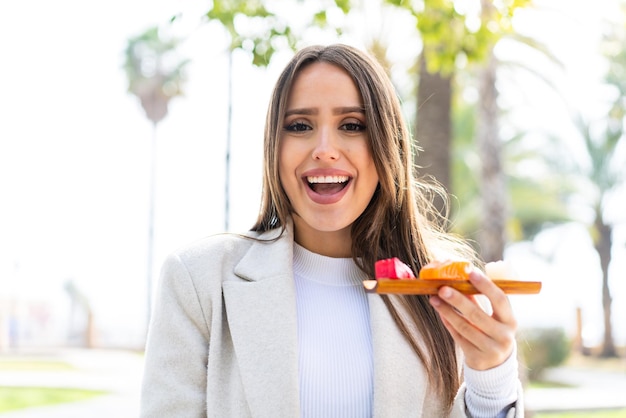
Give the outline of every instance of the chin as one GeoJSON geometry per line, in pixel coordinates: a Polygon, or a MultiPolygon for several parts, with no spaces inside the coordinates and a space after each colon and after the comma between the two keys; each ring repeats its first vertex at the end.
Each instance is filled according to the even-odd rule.
{"type": "Polygon", "coordinates": [[[320,232],[335,232],[344,230],[350,227],[352,223],[350,220],[338,220],[336,215],[327,214],[323,216],[319,214],[313,214],[310,216],[305,215],[303,216],[295,213],[291,213],[297,228],[298,224],[303,228],[320,232]]]}

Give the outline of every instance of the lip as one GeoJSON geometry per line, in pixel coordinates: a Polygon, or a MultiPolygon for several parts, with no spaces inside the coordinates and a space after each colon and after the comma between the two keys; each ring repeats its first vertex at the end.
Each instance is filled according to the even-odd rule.
{"type": "Polygon", "coordinates": [[[341,200],[351,186],[353,181],[353,175],[343,170],[331,169],[313,169],[305,172],[301,175],[301,180],[308,196],[314,203],[325,205],[336,203],[341,200]],[[315,177],[317,176],[345,176],[349,178],[346,186],[336,193],[328,195],[322,195],[317,193],[310,188],[307,181],[307,177],[315,177]]]}

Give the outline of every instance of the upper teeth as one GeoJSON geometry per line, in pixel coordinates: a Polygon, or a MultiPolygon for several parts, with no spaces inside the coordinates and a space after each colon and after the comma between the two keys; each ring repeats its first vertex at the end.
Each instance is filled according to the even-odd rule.
{"type": "Polygon", "coordinates": [[[343,183],[348,181],[349,177],[347,176],[308,176],[306,180],[310,183],[343,183]]]}

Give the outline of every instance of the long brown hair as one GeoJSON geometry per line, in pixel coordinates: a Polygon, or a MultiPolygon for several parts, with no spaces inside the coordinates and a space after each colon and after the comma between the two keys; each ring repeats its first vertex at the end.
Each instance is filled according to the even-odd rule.
{"type": "MultiPolygon", "coordinates": [[[[360,268],[373,278],[375,261],[383,258],[398,257],[416,272],[426,263],[442,253],[474,258],[471,248],[459,240],[445,233],[439,225],[437,211],[432,204],[433,193],[442,194],[441,190],[432,184],[416,181],[412,164],[411,138],[394,88],[385,72],[377,62],[359,50],[346,45],[337,44],[328,46],[311,46],[298,51],[278,78],[268,109],[264,138],[264,167],[262,200],[259,216],[252,230],[263,231],[286,226],[291,210],[289,200],[280,183],[278,172],[278,149],[289,92],[293,81],[304,67],[316,62],[325,62],[338,66],[350,74],[360,92],[365,110],[368,136],[379,180],[379,184],[368,206],[352,226],[352,256],[360,268]]],[[[431,307],[426,296],[402,296],[391,298],[383,295],[386,304],[397,324],[428,371],[430,381],[447,406],[451,405],[460,384],[459,368],[455,344],[435,310],[431,307]]]]}

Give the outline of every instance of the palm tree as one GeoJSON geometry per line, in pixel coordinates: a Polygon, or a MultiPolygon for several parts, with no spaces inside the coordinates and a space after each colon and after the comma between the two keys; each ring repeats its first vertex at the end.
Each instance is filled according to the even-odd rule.
{"type": "MultiPolygon", "coordinates": [[[[80,315],[81,311],[85,317],[85,321],[83,329],[77,332],[81,345],[87,348],[95,348],[95,336],[94,317],[92,307],[88,297],[81,291],[74,280],[70,279],[64,283],[64,288],[71,300],[71,311],[70,318],[74,323],[75,316],[80,315]]],[[[73,326],[70,326],[72,332],[73,326]]]]}
{"type": "Polygon", "coordinates": [[[185,81],[184,69],[189,61],[178,56],[176,51],[181,41],[171,38],[165,40],[162,31],[155,26],[148,29],[139,35],[129,39],[125,51],[125,62],[124,66],[128,80],[128,91],[139,98],[147,117],[155,126],[167,116],[169,103],[172,98],[182,95],[182,87],[185,81]]]}
{"type": "MultiPolygon", "coordinates": [[[[573,167],[583,188],[589,191],[586,195],[587,201],[594,214],[594,219],[589,227],[595,250],[598,254],[602,273],[602,296],[604,335],[600,356],[605,357],[617,357],[617,352],[613,338],[611,314],[612,300],[609,284],[609,268],[612,256],[613,238],[613,224],[605,218],[606,204],[612,192],[622,184],[624,175],[623,166],[624,162],[622,157],[621,164],[617,163],[620,154],[615,152],[619,143],[624,137],[624,128],[623,124],[624,108],[609,113],[608,121],[603,121],[605,126],[600,132],[596,131],[593,123],[588,123],[578,116],[576,123],[585,147],[587,161],[581,161],[573,167]]],[[[626,60],[620,64],[626,69],[626,60]]],[[[613,62],[612,66],[619,65],[613,62]]]]}
{"type": "MultiPolygon", "coordinates": [[[[451,104],[453,92],[453,75],[439,72],[431,72],[428,68],[427,58],[423,53],[419,59],[419,79],[417,95],[417,103],[418,109],[416,113],[415,139],[417,146],[414,159],[416,167],[424,173],[433,178],[447,190],[451,190],[450,178],[451,174],[451,155],[452,131],[451,104]]],[[[446,215],[446,209],[443,200],[436,196],[434,204],[442,215],[446,215]]]]}
{"type": "MultiPolygon", "coordinates": [[[[456,12],[452,2],[439,2],[425,1],[423,11],[416,10],[412,4],[405,3],[398,5],[409,9],[417,20],[417,26],[423,41],[423,49],[418,59],[417,109],[415,119],[415,136],[416,152],[414,156],[415,165],[422,175],[430,177],[450,192],[452,128],[452,103],[456,56],[463,50],[463,37],[466,33],[464,16],[456,12]],[[449,36],[443,36],[444,32],[448,32],[449,36]]],[[[443,216],[448,214],[443,200],[436,196],[434,204],[443,216]]],[[[395,0],[389,2],[398,4],[395,0]]]]}
{"type": "Polygon", "coordinates": [[[154,239],[154,209],[156,183],[157,147],[157,125],[168,115],[168,106],[172,98],[182,95],[182,89],[185,79],[184,69],[189,60],[181,59],[176,53],[179,41],[172,38],[164,39],[160,29],[155,26],[128,40],[125,52],[125,62],[124,67],[128,81],[128,92],[138,97],[147,117],[153,124],[150,157],[150,178],[148,234],[147,269],[146,277],[147,293],[147,322],[149,322],[151,308],[153,255],[154,239]]]}
{"type": "Polygon", "coordinates": [[[554,165],[570,176],[573,182],[578,185],[574,195],[578,201],[584,201],[593,214],[593,220],[587,225],[592,241],[599,258],[602,275],[602,299],[604,334],[600,353],[600,357],[616,357],[618,354],[614,343],[612,321],[612,298],[609,283],[609,267],[611,263],[613,243],[613,229],[620,219],[608,219],[606,210],[618,189],[624,185],[626,177],[626,157],[622,149],[626,145],[624,121],[626,114],[626,49],[625,45],[626,37],[625,16],[622,16],[622,22],[607,28],[607,34],[602,43],[609,66],[605,79],[606,84],[613,92],[613,100],[609,103],[606,116],[598,120],[590,121],[577,113],[574,117],[574,123],[580,134],[582,153],[552,156],[560,161],[560,166],[556,161],[554,165]],[[564,162],[564,156],[571,159],[564,162]]]}
{"type": "MultiPolygon", "coordinates": [[[[494,52],[495,41],[488,41],[486,59],[482,65],[479,74],[479,123],[476,140],[481,162],[480,180],[482,203],[480,234],[478,240],[482,257],[486,262],[502,260],[506,241],[506,229],[507,207],[506,189],[502,164],[502,143],[499,133],[499,124],[496,82],[497,62],[494,52]]],[[[481,18],[484,26],[498,18],[494,4],[488,0],[481,0],[482,13],[481,18]]]]}

